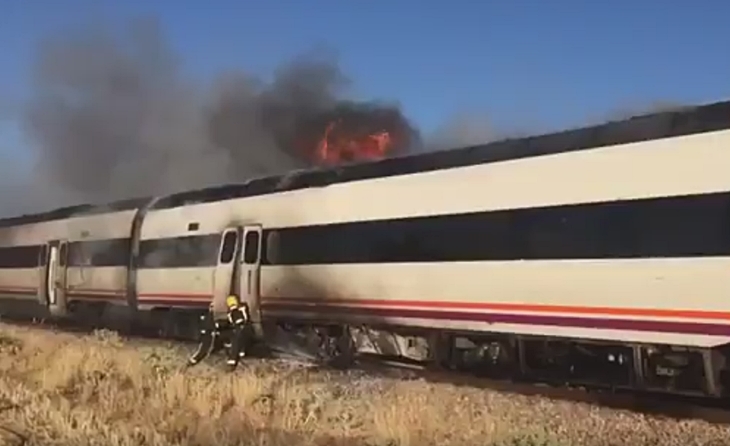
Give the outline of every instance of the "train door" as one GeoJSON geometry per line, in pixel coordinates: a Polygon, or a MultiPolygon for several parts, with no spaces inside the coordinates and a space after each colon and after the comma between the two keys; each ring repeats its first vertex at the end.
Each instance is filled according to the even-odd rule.
{"type": "Polygon", "coordinates": [[[52,315],[58,316],[62,316],[66,314],[66,284],[67,256],[68,246],[66,241],[56,240],[47,243],[46,248],[47,258],[44,283],[45,289],[45,300],[52,315]]]}
{"type": "Polygon", "coordinates": [[[217,265],[214,272],[213,283],[213,311],[216,316],[221,317],[226,314],[227,307],[225,303],[226,297],[232,294],[238,294],[238,283],[234,278],[237,273],[237,267],[240,249],[242,228],[238,227],[234,227],[225,229],[222,235],[218,253],[217,265]]]}
{"type": "Polygon", "coordinates": [[[242,254],[240,265],[240,295],[241,301],[247,303],[251,319],[256,335],[260,337],[263,336],[261,324],[260,307],[260,266],[262,230],[261,225],[248,225],[243,228],[242,254]]]}
{"type": "Polygon", "coordinates": [[[42,306],[47,307],[48,305],[47,287],[48,279],[48,243],[40,246],[38,262],[38,288],[37,297],[38,301],[42,306]]]}

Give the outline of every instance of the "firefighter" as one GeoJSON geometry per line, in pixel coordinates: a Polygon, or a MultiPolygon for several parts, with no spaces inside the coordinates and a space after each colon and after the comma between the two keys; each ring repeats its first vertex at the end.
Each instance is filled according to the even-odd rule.
{"type": "Polygon", "coordinates": [[[227,315],[230,338],[228,353],[227,366],[232,370],[236,368],[240,360],[245,356],[248,345],[248,326],[249,318],[248,309],[246,304],[241,304],[236,295],[231,295],[226,299],[226,303],[228,310],[227,315]]]}
{"type": "Polygon", "coordinates": [[[201,323],[201,331],[200,329],[201,339],[200,344],[197,350],[188,360],[188,366],[194,366],[210,355],[222,348],[221,331],[221,324],[215,320],[212,307],[208,312],[200,317],[201,323]]]}

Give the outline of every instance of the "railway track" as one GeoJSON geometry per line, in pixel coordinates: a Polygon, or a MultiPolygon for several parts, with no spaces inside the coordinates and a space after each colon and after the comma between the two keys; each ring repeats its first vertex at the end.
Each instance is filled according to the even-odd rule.
{"type": "MultiPolygon", "coordinates": [[[[532,396],[592,405],[681,420],[702,420],[710,423],[730,425],[730,407],[727,402],[691,397],[583,386],[572,386],[565,383],[552,383],[536,381],[519,381],[489,378],[464,372],[431,368],[421,364],[397,358],[384,358],[376,355],[364,354],[359,356],[351,368],[370,376],[403,380],[416,380],[509,393],[528,397],[532,396]]],[[[15,317],[3,317],[0,322],[17,326],[53,330],[82,335],[89,334],[104,327],[74,324],[68,321],[47,321],[15,317]]],[[[170,341],[187,346],[191,355],[197,345],[192,340],[169,335],[162,335],[154,330],[120,333],[122,339],[135,342],[170,341]]],[[[274,350],[263,355],[255,355],[256,360],[274,359],[288,361],[295,361],[331,371],[338,370],[318,363],[315,355],[302,352],[291,352],[274,350]]]]}

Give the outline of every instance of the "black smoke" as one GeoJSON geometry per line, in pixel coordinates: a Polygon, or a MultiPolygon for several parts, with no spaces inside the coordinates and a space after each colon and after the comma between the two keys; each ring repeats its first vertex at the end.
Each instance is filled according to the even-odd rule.
{"type": "Polygon", "coordinates": [[[23,125],[39,160],[30,182],[44,206],[87,202],[101,202],[125,197],[150,195],[245,180],[254,176],[279,173],[312,165],[312,155],[298,146],[300,136],[324,131],[310,126],[322,124],[321,117],[333,113],[345,104],[392,117],[412,131],[411,126],[397,107],[375,103],[359,103],[347,97],[349,82],[334,58],[325,53],[309,52],[281,66],[268,82],[243,72],[225,72],[208,84],[193,81],[183,73],[179,56],[167,41],[157,20],[134,20],[120,36],[100,26],[90,25],[50,36],[40,44],[32,72],[32,94],[23,117],[23,125]]]}

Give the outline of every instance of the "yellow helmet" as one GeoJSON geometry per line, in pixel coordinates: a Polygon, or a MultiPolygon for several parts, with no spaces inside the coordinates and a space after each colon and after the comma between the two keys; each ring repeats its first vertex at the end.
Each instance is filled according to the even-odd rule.
{"type": "Polygon", "coordinates": [[[234,295],[229,295],[226,299],[226,304],[229,308],[238,306],[238,300],[236,296],[234,295]]]}

